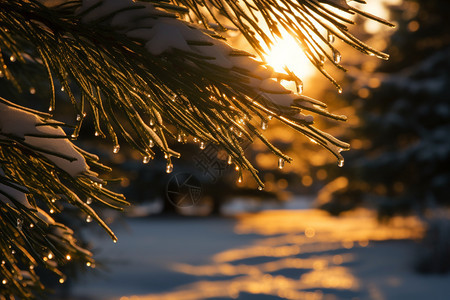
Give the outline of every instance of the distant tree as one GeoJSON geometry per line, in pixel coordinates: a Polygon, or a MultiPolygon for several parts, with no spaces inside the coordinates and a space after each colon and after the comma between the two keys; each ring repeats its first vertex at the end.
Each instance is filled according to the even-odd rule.
{"type": "Polygon", "coordinates": [[[347,164],[340,174],[347,178],[346,183],[332,192],[331,201],[322,205],[335,214],[360,204],[376,206],[382,216],[389,216],[400,213],[417,212],[424,213],[427,209],[450,205],[450,138],[450,106],[448,86],[450,85],[450,25],[447,19],[450,12],[450,2],[441,0],[423,1],[404,1],[401,9],[392,10],[399,25],[386,51],[391,54],[391,60],[379,66],[376,73],[371,76],[377,83],[376,88],[369,82],[354,94],[347,97],[357,109],[362,124],[344,138],[355,139],[360,149],[351,151],[346,158],[347,164]]]}

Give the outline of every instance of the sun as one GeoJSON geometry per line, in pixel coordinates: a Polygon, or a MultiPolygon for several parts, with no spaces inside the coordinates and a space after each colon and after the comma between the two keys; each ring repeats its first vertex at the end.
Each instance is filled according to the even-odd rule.
{"type": "MultiPolygon", "coordinates": [[[[265,58],[268,64],[273,67],[275,71],[282,73],[287,73],[284,69],[286,67],[302,80],[303,82],[307,82],[315,70],[313,65],[308,59],[301,48],[297,43],[294,38],[289,35],[286,35],[281,38],[277,38],[272,46],[266,50],[265,58]]],[[[290,88],[290,85],[285,87],[290,88]]]]}

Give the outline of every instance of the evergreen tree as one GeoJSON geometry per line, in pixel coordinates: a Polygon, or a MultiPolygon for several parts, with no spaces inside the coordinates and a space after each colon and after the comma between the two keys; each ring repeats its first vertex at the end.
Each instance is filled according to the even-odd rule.
{"type": "Polygon", "coordinates": [[[390,216],[394,214],[412,212],[424,213],[427,209],[449,205],[450,181],[450,173],[448,167],[450,163],[450,103],[448,97],[448,87],[450,83],[450,25],[446,20],[450,12],[450,2],[441,0],[423,1],[405,1],[402,10],[392,10],[397,13],[393,18],[399,21],[398,29],[392,37],[391,43],[386,51],[391,54],[391,59],[385,64],[379,66],[377,74],[373,74],[376,88],[367,80],[365,86],[355,94],[347,96],[353,105],[361,107],[358,111],[363,124],[345,138],[355,139],[362,148],[352,151],[346,158],[348,163],[343,173],[347,179],[348,185],[343,185],[334,192],[332,201],[323,206],[336,213],[359,204],[371,205],[378,208],[381,216],[390,216]]]}
{"type": "Polygon", "coordinates": [[[364,53],[386,59],[387,55],[366,45],[353,36],[347,28],[353,23],[350,17],[355,14],[388,23],[347,4],[345,0],[217,1],[152,0],[137,2],[130,0],[0,0],[0,74],[8,100],[0,97],[0,299],[32,298],[44,289],[38,275],[39,269],[47,269],[55,273],[62,284],[66,278],[60,269],[72,260],[90,266],[94,264],[92,254],[78,243],[70,226],[73,222],[72,214],[89,222],[95,221],[107,231],[115,243],[118,239],[98,214],[105,206],[120,210],[128,204],[123,196],[106,189],[107,181],[100,178],[98,172],[110,170],[98,161],[98,157],[81,149],[72,142],[78,138],[82,123],[90,118],[95,128],[95,135],[111,140],[114,154],[120,150],[119,140],[137,148],[146,164],[156,155],[165,156],[167,174],[173,171],[173,159],[181,155],[170,146],[172,139],[184,143],[191,137],[201,145],[212,143],[226,150],[239,173],[245,170],[251,173],[262,189],[262,183],[255,169],[245,156],[241,144],[243,138],[252,141],[259,138],[278,158],[281,165],[292,160],[266,140],[258,126],[274,118],[328,149],[342,163],[341,151],[350,148],[347,144],[316,128],[311,113],[337,120],[345,120],[345,117],[328,112],[324,103],[300,94],[302,81],[286,68],[285,74],[278,73],[252,54],[229,46],[224,37],[228,28],[237,28],[245,37],[257,55],[263,54],[263,45],[270,45],[282,29],[290,33],[303,48],[310,61],[340,89],[325,69],[326,64],[342,69],[340,53],[331,42],[336,37],[364,53]],[[48,113],[35,110],[39,105],[27,101],[28,94],[46,94],[41,88],[42,78],[48,78],[50,89],[48,113]],[[63,91],[72,104],[72,112],[61,112],[57,89],[63,91]],[[280,80],[291,80],[299,86],[297,93],[287,90],[280,84],[280,80]],[[57,113],[72,115],[73,122],[55,121],[57,113]]]}

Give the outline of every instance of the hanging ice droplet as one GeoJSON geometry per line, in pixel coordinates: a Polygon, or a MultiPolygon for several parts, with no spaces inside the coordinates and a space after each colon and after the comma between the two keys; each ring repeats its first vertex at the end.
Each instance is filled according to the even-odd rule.
{"type": "Polygon", "coordinates": [[[3,285],[6,285],[7,284],[7,280],[5,279],[3,279],[2,282],[3,285]]]}
{"type": "Polygon", "coordinates": [[[338,162],[338,167],[343,167],[344,163],[344,159],[340,159],[338,162]]]}
{"type": "Polygon", "coordinates": [[[29,94],[33,94],[32,95],[36,93],[36,89],[34,87],[30,87],[29,92],[31,93],[29,94]]]}
{"type": "Polygon", "coordinates": [[[65,89],[64,86],[62,86],[61,89],[62,93],[65,89]]]}
{"type": "Polygon", "coordinates": [[[29,226],[30,228],[34,228],[34,224],[32,222],[29,226]]]}
{"type": "Polygon", "coordinates": [[[204,148],[206,147],[204,142],[202,141],[200,144],[200,149],[202,150],[206,149],[204,148]]]}
{"type": "Polygon", "coordinates": [[[86,222],[88,223],[92,222],[93,219],[92,218],[89,214],[86,218],[86,222]]]}
{"type": "Polygon", "coordinates": [[[193,140],[194,143],[196,143],[200,140],[196,137],[194,137],[193,140]]]}
{"type": "Polygon", "coordinates": [[[152,126],[154,125],[154,120],[152,119],[149,120],[149,125],[152,126]]]}
{"type": "Polygon", "coordinates": [[[266,120],[262,119],[261,124],[261,128],[262,130],[266,130],[268,127],[268,122],[266,120]]]}
{"type": "Polygon", "coordinates": [[[238,170],[240,169],[238,165],[236,165],[235,168],[236,171],[240,171],[238,170]]]}
{"type": "Polygon", "coordinates": [[[65,279],[64,278],[60,278],[59,281],[59,283],[63,284],[65,281],[65,279]]]}
{"type": "Polygon", "coordinates": [[[56,197],[52,197],[51,200],[52,203],[55,203],[57,199],[56,197]]]}
{"type": "Polygon", "coordinates": [[[227,160],[227,164],[230,165],[232,164],[232,156],[229,155],[227,160]]]}
{"type": "Polygon", "coordinates": [[[86,204],[90,205],[91,203],[92,205],[92,201],[93,201],[91,197],[88,197],[86,200],[86,204]]]}
{"type": "Polygon", "coordinates": [[[71,260],[71,255],[67,254],[69,255],[66,255],[66,260],[69,260],[67,261],[71,260]]]}
{"type": "Polygon", "coordinates": [[[172,174],[173,168],[173,164],[169,163],[168,165],[167,163],[166,169],[166,173],[170,174],[171,172],[172,174]]]}
{"type": "Polygon", "coordinates": [[[304,93],[303,92],[303,89],[304,85],[303,87],[303,82],[299,82],[297,85],[296,90],[297,88],[297,93],[300,94],[304,93]]]}
{"type": "Polygon", "coordinates": [[[149,141],[149,146],[150,148],[154,147],[154,142],[151,138],[149,141]]]}
{"type": "Polygon", "coordinates": [[[151,156],[145,156],[143,159],[143,163],[146,164],[150,162],[151,158],[151,156]]]}
{"type": "Polygon", "coordinates": [[[263,189],[263,187],[262,186],[258,186],[258,190],[262,191],[263,189]]]}
{"type": "Polygon", "coordinates": [[[270,116],[267,116],[267,118],[269,121],[272,120],[273,116],[272,115],[268,115],[270,116]]]}
{"type": "Polygon", "coordinates": [[[54,209],[50,209],[49,213],[50,211],[50,214],[53,214],[55,212],[54,209]]]}
{"type": "Polygon", "coordinates": [[[336,64],[339,64],[341,61],[342,57],[339,51],[335,49],[334,51],[333,49],[333,59],[336,64]]]}
{"type": "Polygon", "coordinates": [[[94,135],[97,136],[99,136],[99,132],[97,131],[95,131],[94,135]]]}
{"type": "Polygon", "coordinates": [[[242,183],[243,179],[242,180],[242,176],[239,176],[238,181],[238,183],[242,183]]]}
{"type": "Polygon", "coordinates": [[[278,161],[278,167],[279,169],[283,169],[285,164],[285,160],[283,158],[279,158],[278,161]]]}
{"type": "Polygon", "coordinates": [[[23,220],[18,218],[17,221],[17,228],[20,232],[22,230],[23,224],[23,220]]]}
{"type": "Polygon", "coordinates": [[[327,41],[331,44],[333,44],[335,41],[335,35],[329,31],[327,33],[327,41]]]}
{"type": "Polygon", "coordinates": [[[182,136],[179,132],[177,136],[177,141],[181,143],[183,141],[182,136]]]}
{"type": "Polygon", "coordinates": [[[53,111],[53,107],[51,105],[48,109],[49,112],[52,112],[53,111]]]}
{"type": "Polygon", "coordinates": [[[115,145],[113,149],[113,153],[116,154],[120,151],[120,145],[115,145]]]}
{"type": "Polygon", "coordinates": [[[338,93],[341,94],[342,94],[343,91],[342,88],[339,87],[338,89],[338,93]]]}
{"type": "Polygon", "coordinates": [[[80,121],[82,118],[83,117],[79,114],[77,114],[76,119],[76,121],[80,121]]]}
{"type": "Polygon", "coordinates": [[[10,60],[11,62],[15,62],[16,61],[16,57],[12,55],[11,57],[10,55],[10,60]]]}

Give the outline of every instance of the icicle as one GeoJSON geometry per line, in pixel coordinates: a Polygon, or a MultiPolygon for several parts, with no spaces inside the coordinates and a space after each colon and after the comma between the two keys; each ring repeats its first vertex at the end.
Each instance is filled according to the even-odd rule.
{"type": "Polygon", "coordinates": [[[92,202],[93,201],[91,197],[88,197],[86,200],[86,204],[90,205],[92,202]]]}
{"type": "Polygon", "coordinates": [[[166,173],[170,174],[171,172],[172,174],[173,169],[173,165],[172,163],[168,163],[166,167],[166,173]]]}
{"type": "Polygon", "coordinates": [[[283,158],[279,158],[278,161],[278,167],[279,169],[283,169],[285,164],[285,160],[283,158]]]}
{"type": "Polygon", "coordinates": [[[154,142],[151,138],[149,141],[149,146],[150,148],[154,147],[154,142]]]}
{"type": "Polygon", "coordinates": [[[92,222],[93,219],[92,218],[89,214],[86,218],[86,222],[88,223],[92,222]]]}
{"type": "Polygon", "coordinates": [[[150,162],[151,158],[151,156],[145,156],[143,159],[143,163],[146,164],[150,162]]]}
{"type": "Polygon", "coordinates": [[[266,130],[268,127],[268,122],[266,120],[262,119],[261,122],[261,128],[262,130],[266,130]]]}
{"type": "Polygon", "coordinates": [[[18,218],[17,221],[17,228],[20,232],[22,230],[23,224],[23,220],[18,218]]]}
{"type": "Polygon", "coordinates": [[[36,89],[34,87],[30,87],[29,92],[30,94],[34,95],[36,93],[36,89]]]}
{"type": "Polygon", "coordinates": [[[333,44],[335,42],[335,38],[334,34],[329,31],[327,31],[327,39],[328,43],[333,44]]]}
{"type": "Polygon", "coordinates": [[[113,153],[116,154],[120,151],[120,145],[115,145],[113,149],[113,153]]]}
{"type": "Polygon", "coordinates": [[[229,155],[227,160],[227,164],[230,165],[232,164],[232,157],[233,156],[229,155]]]}
{"type": "Polygon", "coordinates": [[[303,83],[301,80],[297,85],[296,87],[297,91],[298,94],[302,94],[303,92],[303,86],[304,88],[303,83]]]}
{"type": "Polygon", "coordinates": [[[341,55],[339,51],[335,49],[333,51],[333,59],[336,64],[339,64],[341,61],[342,56],[341,55]]]}

